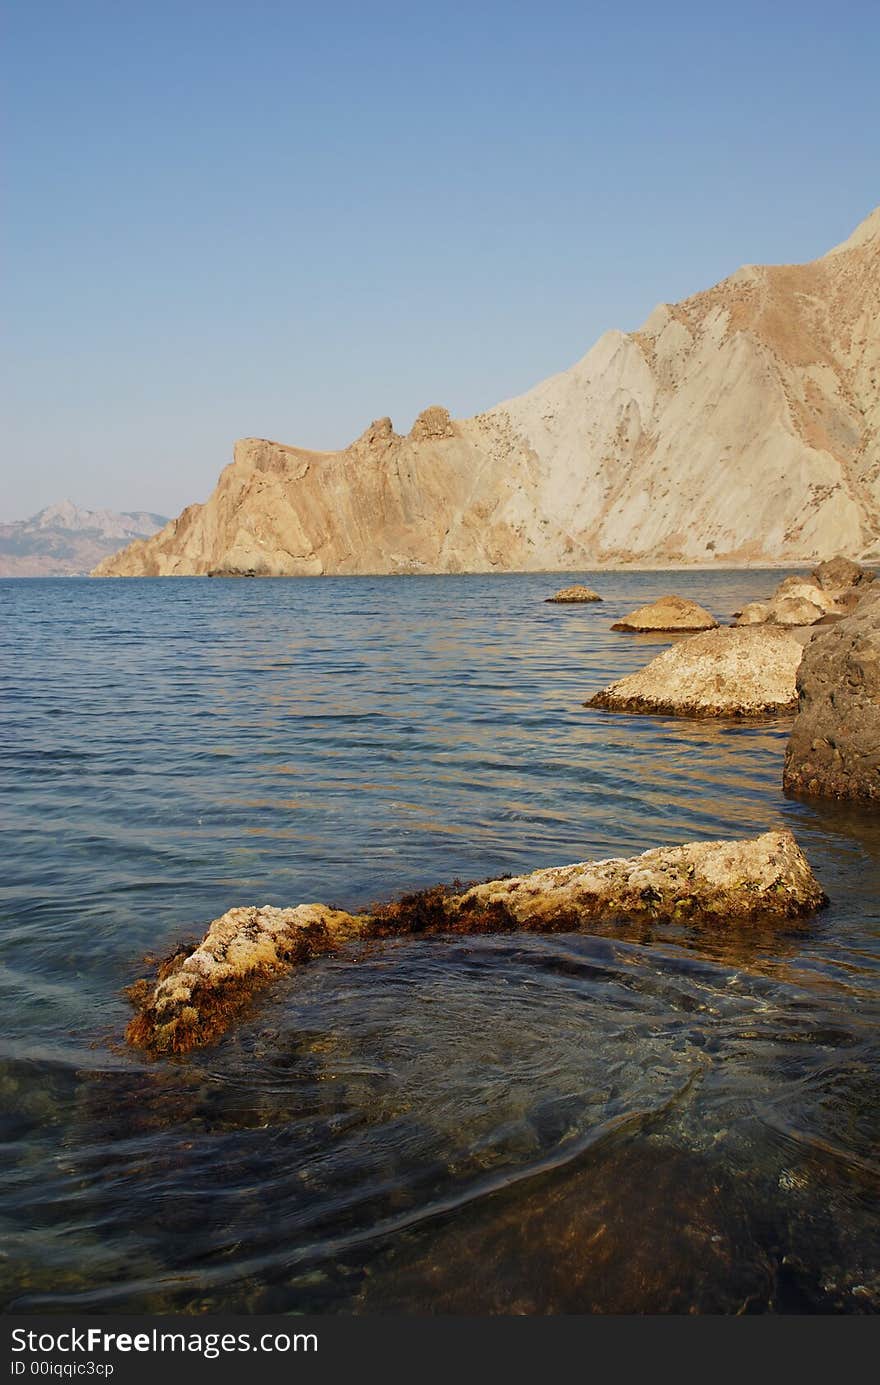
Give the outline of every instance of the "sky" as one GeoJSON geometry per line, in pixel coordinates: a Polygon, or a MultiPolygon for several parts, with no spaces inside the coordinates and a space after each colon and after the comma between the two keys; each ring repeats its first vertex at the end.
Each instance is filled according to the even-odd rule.
{"type": "Polygon", "coordinates": [[[6,0],[2,7],[2,200],[3,440],[0,452],[0,520],[20,519],[67,496],[82,506],[173,513],[209,494],[238,437],[259,436],[323,450],[344,446],[382,414],[405,432],[420,409],[436,402],[465,417],[516,394],[579,359],[607,328],[635,329],[656,304],[696,293],[744,264],[811,259],[845,238],[880,201],[880,9],[879,0],[742,0],[734,6],[655,0],[406,3],[276,0],[6,0]]]}

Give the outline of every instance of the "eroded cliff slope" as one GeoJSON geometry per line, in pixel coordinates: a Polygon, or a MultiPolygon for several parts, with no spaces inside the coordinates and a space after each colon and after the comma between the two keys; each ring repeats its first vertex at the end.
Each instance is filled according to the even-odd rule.
{"type": "Polygon", "coordinates": [[[860,558],[880,556],[880,207],[844,243],[810,264],[743,268],[716,286],[677,304],[658,306],[637,333],[608,332],[574,367],[477,417],[459,421],[437,406],[427,409],[404,437],[383,417],[344,451],[321,454],[259,439],[241,440],[209,501],[189,507],[159,533],[101,562],[96,575],[176,575],[222,573],[285,575],[571,569],[618,563],[812,561],[843,551],[860,558]]]}

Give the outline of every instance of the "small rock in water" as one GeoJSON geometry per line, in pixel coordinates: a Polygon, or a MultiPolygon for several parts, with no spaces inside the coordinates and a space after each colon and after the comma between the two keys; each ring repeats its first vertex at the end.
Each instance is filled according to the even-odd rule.
{"type": "Polygon", "coordinates": [[[336,950],[341,943],[362,931],[366,920],[317,904],[288,909],[263,908],[234,908],[213,922],[200,942],[192,950],[179,949],[159,965],[155,984],[141,978],[126,992],[137,1012],[127,1028],[126,1038],[133,1046],[161,1053],[181,1052],[213,1042],[229,1027],[252,995],[275,974],[289,966],[306,961],[318,954],[336,950]]]}
{"type": "Polygon", "coordinates": [[[548,603],[569,604],[599,602],[603,599],[593,590],[583,585],[578,584],[561,589],[554,595],[544,600],[548,603]]]}
{"type": "Polygon", "coordinates": [[[675,595],[668,595],[638,609],[611,626],[612,630],[619,631],[669,633],[679,631],[701,631],[716,628],[719,623],[709,611],[695,602],[675,595]]]}

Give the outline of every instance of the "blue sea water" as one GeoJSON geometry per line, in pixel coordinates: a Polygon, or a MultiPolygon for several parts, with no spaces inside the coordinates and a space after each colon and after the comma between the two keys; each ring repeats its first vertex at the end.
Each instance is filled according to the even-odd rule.
{"type": "Polygon", "coordinates": [[[722,618],[775,586],[778,573],[575,573],[603,592],[602,605],[545,605],[559,579],[545,575],[276,580],[0,581],[0,802],[5,848],[0,890],[0,1302],[14,1311],[467,1312],[875,1312],[880,1304],[877,1132],[880,825],[864,813],[784,799],[780,786],[787,718],[748,725],[613,715],[581,705],[604,684],[650,659],[669,639],[611,632],[612,620],[670,588],[706,604],[722,618]],[[123,991],[145,965],[234,904],[323,902],[356,908],[405,890],[722,835],[748,835],[781,824],[793,829],[833,902],[807,925],[773,932],[621,927],[584,935],[402,940],[356,949],[282,979],[218,1047],[167,1063],[149,1063],[120,1042],[130,1012],[123,991]]]}

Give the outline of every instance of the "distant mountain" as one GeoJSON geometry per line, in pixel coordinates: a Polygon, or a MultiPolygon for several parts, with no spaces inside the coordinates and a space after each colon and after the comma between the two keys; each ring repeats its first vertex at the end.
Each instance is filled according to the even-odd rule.
{"type": "Polygon", "coordinates": [[[839,552],[876,561],[880,553],[880,207],[844,243],[811,264],[741,268],[725,281],[682,302],[657,306],[637,333],[609,332],[572,368],[473,419],[453,420],[441,407],[428,408],[404,437],[384,417],[342,452],[319,453],[254,438],[241,441],[207,503],[192,505],[151,540],[136,542],[98,567],[98,575],[266,574],[288,575],[560,569],[582,570],[598,564],[814,562],[839,552]]]}
{"type": "Polygon", "coordinates": [[[98,563],[124,544],[153,535],[167,523],[166,517],[148,512],[120,513],[108,510],[94,511],[78,507],[68,499],[45,508],[29,519],[0,525],[0,577],[84,576],[98,563]]]}

